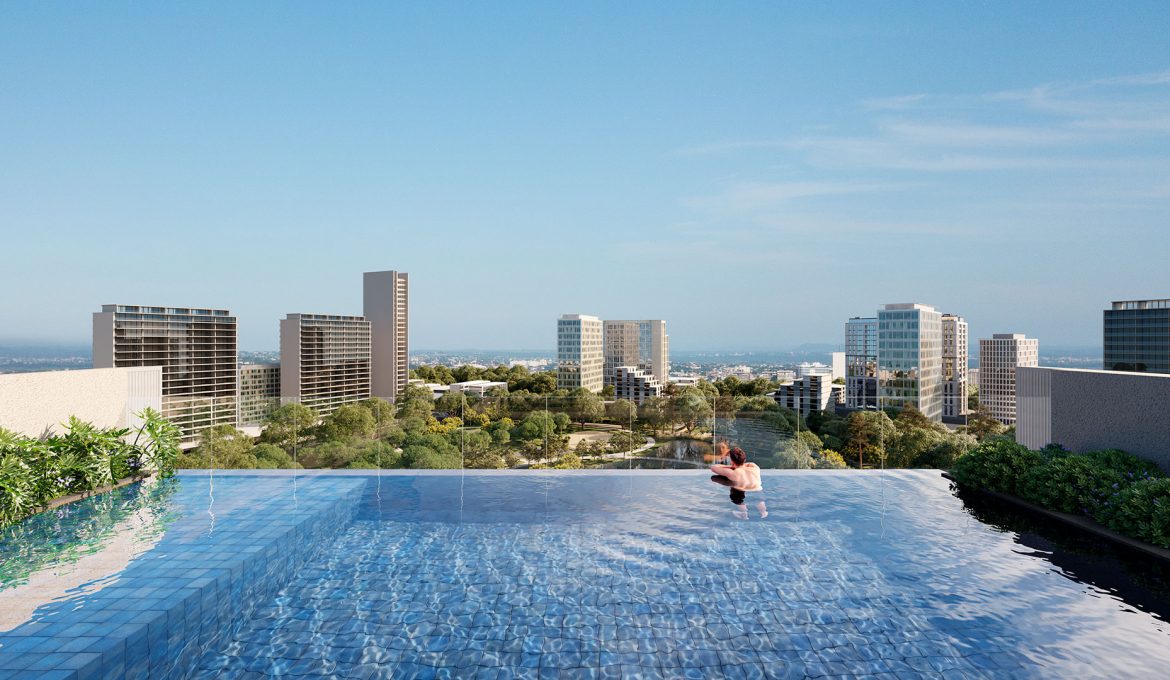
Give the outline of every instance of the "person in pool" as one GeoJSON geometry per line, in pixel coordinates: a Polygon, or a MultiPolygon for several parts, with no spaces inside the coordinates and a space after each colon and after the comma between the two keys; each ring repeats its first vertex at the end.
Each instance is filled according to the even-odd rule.
{"type": "MultiPolygon", "coordinates": [[[[739,447],[730,447],[724,442],[719,442],[716,446],[716,456],[728,462],[711,465],[710,470],[713,474],[712,480],[730,487],[730,499],[735,506],[733,512],[738,518],[746,520],[748,518],[746,506],[746,492],[763,490],[759,468],[755,463],[747,462],[745,453],[739,447]]],[[[756,505],[762,519],[768,515],[765,502],[761,499],[756,505]]]]}

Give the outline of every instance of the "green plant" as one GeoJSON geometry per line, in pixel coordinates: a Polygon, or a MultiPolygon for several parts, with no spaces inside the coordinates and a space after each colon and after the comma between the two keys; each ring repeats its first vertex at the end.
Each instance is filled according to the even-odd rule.
{"type": "Polygon", "coordinates": [[[1118,449],[1103,449],[1105,450],[1092,451],[1081,454],[1068,454],[1086,459],[1116,471],[1130,479],[1139,479],[1159,477],[1165,476],[1155,463],[1118,449]]]}
{"type": "Polygon", "coordinates": [[[146,470],[157,470],[162,477],[172,476],[178,453],[179,430],[150,408],[139,415],[143,420],[132,441],[126,441],[132,430],[123,428],[101,428],[73,417],[68,420],[64,432],[41,440],[23,436],[0,429],[0,526],[14,523],[41,510],[55,499],[65,495],[90,492],[125,478],[139,476],[146,470]]]}
{"type": "Polygon", "coordinates": [[[951,471],[952,476],[961,484],[976,489],[984,489],[1017,495],[1019,482],[1028,471],[1043,464],[1044,458],[1039,452],[1033,451],[1019,444],[1001,439],[992,439],[980,445],[975,449],[958,459],[951,471]]]}
{"type": "Polygon", "coordinates": [[[167,420],[158,411],[148,408],[138,414],[143,421],[136,435],[133,443],[139,450],[142,468],[157,471],[160,477],[167,478],[174,474],[176,462],[180,452],[180,443],[181,432],[179,428],[167,420]],[[142,440],[145,434],[146,440],[142,440]]]}
{"type": "Polygon", "coordinates": [[[1164,548],[1170,548],[1170,478],[1150,478],[1137,481],[1121,489],[1104,502],[1096,518],[1111,528],[1124,534],[1164,548]]]}
{"type": "Polygon", "coordinates": [[[1073,455],[1053,458],[1025,472],[1018,487],[1021,497],[1046,507],[1068,513],[1095,515],[1100,505],[1125,482],[1121,473],[1093,459],[1073,455]]]}

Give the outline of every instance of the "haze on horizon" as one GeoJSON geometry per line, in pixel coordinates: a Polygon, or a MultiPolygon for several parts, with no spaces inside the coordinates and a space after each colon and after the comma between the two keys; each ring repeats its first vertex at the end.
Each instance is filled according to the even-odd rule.
{"type": "Polygon", "coordinates": [[[229,308],[239,317],[241,349],[276,348],[279,319],[289,312],[361,313],[361,272],[394,268],[411,274],[411,346],[428,349],[553,347],[557,315],[580,312],[611,318],[664,318],[676,350],[841,344],[847,317],[872,314],[883,303],[919,301],[968,318],[972,338],[1021,331],[1051,346],[1100,346],[1102,310],[1114,299],[1170,297],[1164,257],[1170,250],[1170,4],[1157,2],[1006,5],[878,5],[858,2],[825,6],[625,4],[472,6],[459,4],[176,5],[7,3],[0,7],[0,226],[0,341],[89,342],[91,314],[107,302],[229,308]]]}

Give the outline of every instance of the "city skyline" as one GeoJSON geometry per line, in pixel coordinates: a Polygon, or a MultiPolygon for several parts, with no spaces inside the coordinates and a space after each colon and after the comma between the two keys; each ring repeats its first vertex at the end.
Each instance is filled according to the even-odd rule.
{"type": "Polygon", "coordinates": [[[0,200],[7,266],[0,273],[0,343],[35,340],[84,344],[90,310],[117,300],[228,308],[238,316],[241,348],[276,348],[279,319],[292,310],[361,314],[349,277],[391,264],[412,273],[412,344],[432,348],[552,346],[547,320],[570,308],[618,319],[668,318],[678,350],[840,342],[840,321],[891,302],[920,302],[965,315],[973,338],[1011,330],[1057,344],[1099,346],[1101,312],[1112,300],[1165,298],[1161,257],[1170,245],[1164,222],[1170,207],[1170,60],[1163,46],[1170,13],[1166,3],[1068,3],[1050,8],[947,5],[892,9],[858,3],[841,7],[729,5],[664,9],[660,6],[311,7],[275,16],[261,5],[208,12],[184,7],[7,5],[0,9],[0,57],[7,66],[0,111],[6,137],[0,200]]]}

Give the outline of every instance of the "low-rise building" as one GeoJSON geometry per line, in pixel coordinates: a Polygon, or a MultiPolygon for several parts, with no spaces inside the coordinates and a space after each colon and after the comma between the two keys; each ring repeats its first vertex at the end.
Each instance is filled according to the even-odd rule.
{"type": "Polygon", "coordinates": [[[834,377],[834,367],[820,362],[803,362],[796,367],[795,376],[797,379],[813,375],[824,375],[829,377],[831,382],[834,377]]]}
{"type": "Polygon", "coordinates": [[[483,380],[468,381],[453,383],[448,386],[450,392],[463,393],[472,396],[483,397],[493,390],[500,389],[507,391],[508,386],[507,382],[483,380]]]}
{"type": "Polygon", "coordinates": [[[408,379],[408,385],[417,386],[429,390],[432,394],[433,399],[438,399],[442,396],[450,391],[450,387],[451,386],[439,383],[429,383],[419,379],[408,379]]]}
{"type": "Polygon", "coordinates": [[[703,380],[702,376],[693,374],[681,375],[675,374],[677,375],[671,375],[668,380],[670,384],[673,384],[681,388],[693,386],[697,386],[701,380],[703,380]]]}
{"type": "Polygon", "coordinates": [[[626,399],[640,405],[647,399],[661,395],[663,387],[656,377],[650,372],[635,366],[623,366],[615,368],[614,377],[615,399],[626,399]]]}
{"type": "Polygon", "coordinates": [[[798,412],[802,415],[807,415],[813,412],[832,410],[844,401],[844,386],[834,384],[830,374],[814,374],[798,378],[790,382],[783,383],[773,395],[776,402],[784,407],[798,412]]]}

